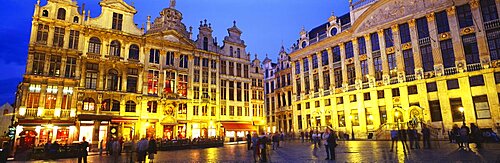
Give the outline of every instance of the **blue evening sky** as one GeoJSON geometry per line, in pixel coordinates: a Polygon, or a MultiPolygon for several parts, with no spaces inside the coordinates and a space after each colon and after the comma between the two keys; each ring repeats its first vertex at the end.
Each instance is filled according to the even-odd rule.
{"type": "MultiPolygon", "coordinates": [[[[326,22],[332,11],[338,16],[348,13],[348,0],[177,0],[176,9],[183,13],[183,22],[188,27],[193,25],[194,39],[198,32],[199,21],[206,19],[211,23],[214,31],[214,36],[218,37],[219,45],[222,45],[222,40],[227,34],[227,28],[231,27],[233,20],[237,20],[237,25],[243,32],[242,36],[247,46],[247,52],[251,52],[252,60],[255,53],[262,61],[268,53],[270,59],[276,61],[281,43],[288,49],[298,38],[301,27],[309,30],[326,22]]],[[[32,17],[36,0],[3,0],[0,8],[1,19],[0,28],[0,105],[6,102],[13,103],[15,99],[15,93],[18,84],[22,79],[25,70],[32,17]]],[[[124,0],[129,4],[133,3],[138,12],[135,17],[135,24],[145,24],[147,16],[157,17],[162,9],[169,6],[169,0],[124,0]]],[[[97,17],[100,13],[99,0],[77,0],[78,4],[86,3],[86,10],[91,10],[91,17],[97,17]]],[[[46,0],[41,0],[42,5],[46,4],[46,0]]]]}

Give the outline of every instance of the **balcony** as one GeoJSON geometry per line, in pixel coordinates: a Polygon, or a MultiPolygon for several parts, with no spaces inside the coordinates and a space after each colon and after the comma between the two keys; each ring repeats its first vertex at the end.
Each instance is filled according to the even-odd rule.
{"type": "Polygon", "coordinates": [[[390,78],[390,84],[397,84],[399,82],[397,77],[392,77],[394,78],[390,78]]]}
{"type": "Polygon", "coordinates": [[[296,100],[294,101],[300,101],[301,100],[301,96],[299,94],[297,97],[296,95],[296,100]]]}
{"type": "Polygon", "coordinates": [[[406,81],[409,82],[417,80],[416,79],[416,78],[415,74],[411,74],[413,75],[406,75],[406,81]]]}
{"type": "Polygon", "coordinates": [[[445,68],[444,71],[444,75],[452,75],[458,73],[457,68],[455,67],[451,67],[449,68],[445,68]]]}
{"type": "Polygon", "coordinates": [[[348,91],[352,91],[356,90],[356,89],[355,85],[349,85],[348,87],[348,91]]]}
{"type": "Polygon", "coordinates": [[[65,110],[61,110],[61,113],[60,118],[69,118],[71,114],[71,110],[63,109],[65,110]]]}
{"type": "Polygon", "coordinates": [[[369,83],[367,82],[363,83],[362,84],[362,89],[366,89],[369,88],[369,83]]]}
{"type": "Polygon", "coordinates": [[[426,38],[419,39],[419,45],[421,46],[425,45],[429,45],[430,43],[430,37],[424,37],[426,38]]]}
{"type": "Polygon", "coordinates": [[[26,109],[26,113],[25,113],[24,117],[38,117],[37,115],[38,109],[36,108],[32,108],[30,109],[26,109]]]}
{"type": "Polygon", "coordinates": [[[482,70],[483,68],[481,64],[482,63],[472,63],[474,64],[469,64],[466,66],[466,70],[467,72],[474,71],[482,70]]]}
{"type": "Polygon", "coordinates": [[[44,117],[54,117],[54,115],[55,109],[44,109],[44,113],[43,111],[44,115],[44,117]]]}
{"type": "Polygon", "coordinates": [[[487,22],[484,23],[485,30],[489,30],[493,29],[498,28],[500,27],[500,19],[495,19],[497,20],[494,20],[487,22]]]}
{"type": "Polygon", "coordinates": [[[315,92],[313,95],[314,98],[318,98],[320,95],[320,93],[319,92],[315,92]]]}
{"type": "Polygon", "coordinates": [[[330,95],[330,90],[324,90],[323,92],[324,96],[326,96],[330,95]]]}

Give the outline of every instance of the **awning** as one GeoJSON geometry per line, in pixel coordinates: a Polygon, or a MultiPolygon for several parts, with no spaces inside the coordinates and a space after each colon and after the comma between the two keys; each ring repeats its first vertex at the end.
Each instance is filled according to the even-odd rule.
{"type": "Polygon", "coordinates": [[[111,122],[126,122],[124,123],[129,122],[134,122],[138,120],[138,117],[134,116],[135,117],[128,117],[122,116],[120,117],[116,116],[118,117],[113,117],[111,120],[111,122]]]}
{"type": "Polygon", "coordinates": [[[75,125],[75,121],[73,120],[52,120],[34,119],[20,119],[18,122],[19,125],[26,126],[39,126],[46,125],[50,124],[56,126],[71,126],[75,125]]]}
{"type": "Polygon", "coordinates": [[[251,131],[255,130],[254,126],[252,124],[248,123],[232,123],[226,122],[228,123],[222,123],[224,129],[225,128],[226,130],[235,131],[251,131]]]}
{"type": "Polygon", "coordinates": [[[112,118],[112,116],[108,115],[104,115],[88,114],[79,114],[78,117],[79,120],[82,121],[91,121],[95,120],[106,121],[110,121],[112,118]]]}

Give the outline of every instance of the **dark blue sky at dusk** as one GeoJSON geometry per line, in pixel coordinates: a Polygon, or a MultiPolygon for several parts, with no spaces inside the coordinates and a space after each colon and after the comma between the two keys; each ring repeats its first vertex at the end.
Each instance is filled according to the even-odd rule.
{"type": "MultiPolygon", "coordinates": [[[[262,61],[267,55],[275,62],[282,44],[288,49],[299,37],[299,33],[302,27],[309,30],[326,22],[333,10],[336,16],[341,16],[349,11],[348,0],[177,0],[176,9],[183,13],[183,23],[188,27],[193,25],[193,39],[196,38],[200,20],[206,19],[211,24],[214,31],[214,36],[218,38],[219,45],[222,45],[222,40],[227,34],[227,28],[231,27],[233,20],[237,20],[237,26],[243,31],[242,38],[247,46],[247,52],[251,52],[252,60],[255,53],[262,61]]],[[[36,0],[3,0],[0,8],[1,19],[0,28],[0,105],[7,102],[12,104],[15,99],[15,93],[18,83],[22,81],[22,77],[25,72],[26,61],[33,13],[36,0]]],[[[135,17],[135,23],[139,25],[145,24],[147,16],[151,16],[153,21],[158,16],[161,10],[169,6],[169,0],[124,0],[129,4],[133,3],[138,12],[135,17]]],[[[91,10],[91,17],[96,17],[100,15],[99,0],[77,0],[79,7],[82,3],[86,4],[86,10],[91,10]]],[[[41,0],[42,5],[46,4],[46,0],[41,0]]]]}

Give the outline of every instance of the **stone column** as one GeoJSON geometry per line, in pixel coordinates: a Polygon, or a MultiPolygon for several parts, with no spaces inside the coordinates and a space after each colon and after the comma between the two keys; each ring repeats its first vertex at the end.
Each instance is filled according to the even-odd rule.
{"type": "Polygon", "coordinates": [[[63,56],[62,58],[61,56],[61,62],[60,73],[60,77],[67,77],[65,76],[66,68],[67,56],[63,56]]]}
{"type": "Polygon", "coordinates": [[[333,58],[334,58],[332,50],[332,48],[328,48],[325,50],[327,50],[329,58],[329,71],[330,83],[329,87],[333,92],[334,88],[334,84],[335,82],[334,71],[333,62],[334,62],[333,58]]]}
{"type": "Polygon", "coordinates": [[[324,65],[322,63],[322,51],[318,52],[316,52],[316,54],[318,57],[318,69],[317,73],[318,71],[319,83],[318,88],[320,95],[324,91],[323,87],[324,83],[323,74],[323,67],[324,65]]]}
{"type": "Polygon", "coordinates": [[[64,36],[63,40],[64,42],[63,47],[64,49],[68,49],[69,48],[69,44],[70,30],[69,28],[65,28],[64,31],[64,36]]]}
{"type": "Polygon", "coordinates": [[[446,9],[446,10],[448,17],[450,29],[451,38],[452,38],[454,52],[455,60],[455,65],[459,71],[463,71],[465,66],[465,57],[464,50],[461,37],[460,34],[460,29],[458,21],[456,14],[455,5],[451,7],[446,9]],[[463,67],[458,67],[461,63],[463,67]]]}
{"type": "MultiPolygon", "coordinates": [[[[482,19],[482,14],[480,10],[480,4],[479,0],[471,0],[473,1],[469,2],[471,9],[472,15],[474,20],[476,31],[476,36],[480,59],[482,62],[486,60],[490,62],[490,56],[488,48],[486,32],[484,28],[484,23],[482,19]]],[[[498,7],[497,10],[499,9],[498,7]]]]}
{"type": "Polygon", "coordinates": [[[398,76],[400,75],[398,74],[404,74],[405,69],[404,60],[402,53],[402,49],[399,27],[398,25],[393,25],[391,27],[393,35],[393,40],[395,52],[395,55],[396,59],[398,76]]]}
{"type": "Polygon", "coordinates": [[[387,83],[388,82],[390,77],[389,76],[389,67],[387,59],[386,48],[384,37],[384,31],[385,30],[381,29],[377,31],[379,40],[380,51],[382,63],[383,77],[383,81],[387,83]]]}
{"type": "Polygon", "coordinates": [[[105,68],[103,63],[102,63],[100,64],[99,65],[99,72],[98,79],[99,79],[98,81],[97,90],[103,90],[105,89],[105,85],[106,81],[105,82],[106,77],[105,77],[106,75],[105,68]]]}
{"type": "Polygon", "coordinates": [[[339,44],[341,56],[341,66],[342,72],[343,86],[347,87],[348,80],[347,77],[347,70],[346,66],[347,66],[345,62],[346,58],[345,45],[344,43],[341,43],[339,44]]]}
{"type": "MultiPolygon", "coordinates": [[[[63,88],[65,87],[61,86],[57,86],[56,102],[54,114],[56,114],[53,116],[60,117],[61,115],[61,111],[63,96],[63,88]]],[[[70,108],[65,108],[68,109],[70,108]]]]}
{"type": "Polygon", "coordinates": [[[308,80],[309,78],[309,92],[307,92],[307,94],[310,94],[310,92],[314,92],[314,84],[313,71],[312,60],[312,56],[308,56],[307,59],[308,57],[308,64],[309,70],[308,72],[309,76],[308,80]]]}
{"type": "Polygon", "coordinates": [[[298,75],[300,75],[301,89],[300,87],[301,93],[302,94],[298,94],[302,96],[306,93],[304,92],[305,90],[305,79],[304,81],[305,72],[303,67],[304,63],[303,59],[302,59],[299,61],[300,65],[301,66],[299,66],[302,70],[300,74],[298,75]]]}
{"type": "MultiPolygon", "coordinates": [[[[355,83],[356,87],[360,86],[361,86],[362,81],[361,80],[362,76],[360,62],[359,51],[359,47],[358,40],[359,39],[356,38],[352,39],[352,40],[354,56],[355,75],[355,83]]],[[[359,89],[361,87],[357,88],[359,89]]]]}
{"type": "Polygon", "coordinates": [[[80,82],[79,85],[80,87],[85,88],[86,72],[86,62],[84,60],[78,59],[77,66],[76,77],[81,79],[78,81],[80,82]],[[79,69],[81,69],[81,75],[78,75],[79,69]],[[79,67],[81,68],[78,68],[79,67]]]}
{"type": "Polygon", "coordinates": [[[426,16],[428,23],[429,33],[432,50],[434,65],[434,69],[437,76],[439,76],[444,73],[443,66],[443,62],[441,53],[439,40],[438,38],[437,27],[434,13],[430,13],[432,14],[426,15],[426,16]]]}
{"type": "Polygon", "coordinates": [[[52,47],[53,45],[54,34],[55,28],[54,26],[49,26],[49,29],[47,41],[47,46],[52,47]]]}
{"type": "Polygon", "coordinates": [[[126,69],[123,69],[122,73],[121,82],[121,91],[123,92],[127,92],[127,75],[128,69],[124,68],[126,69]]]}
{"type": "Polygon", "coordinates": [[[415,70],[416,78],[420,80],[423,74],[423,70],[422,59],[420,53],[419,42],[416,24],[416,20],[414,19],[410,19],[412,20],[408,21],[411,39],[412,48],[415,70]]]}
{"type": "MultiPolygon", "coordinates": [[[[368,69],[369,81],[372,81],[374,82],[375,71],[373,59],[372,45],[371,42],[370,34],[366,34],[365,36],[364,34],[366,49],[367,61],[368,65],[368,69]]],[[[371,83],[373,82],[369,82],[371,83]]]]}

